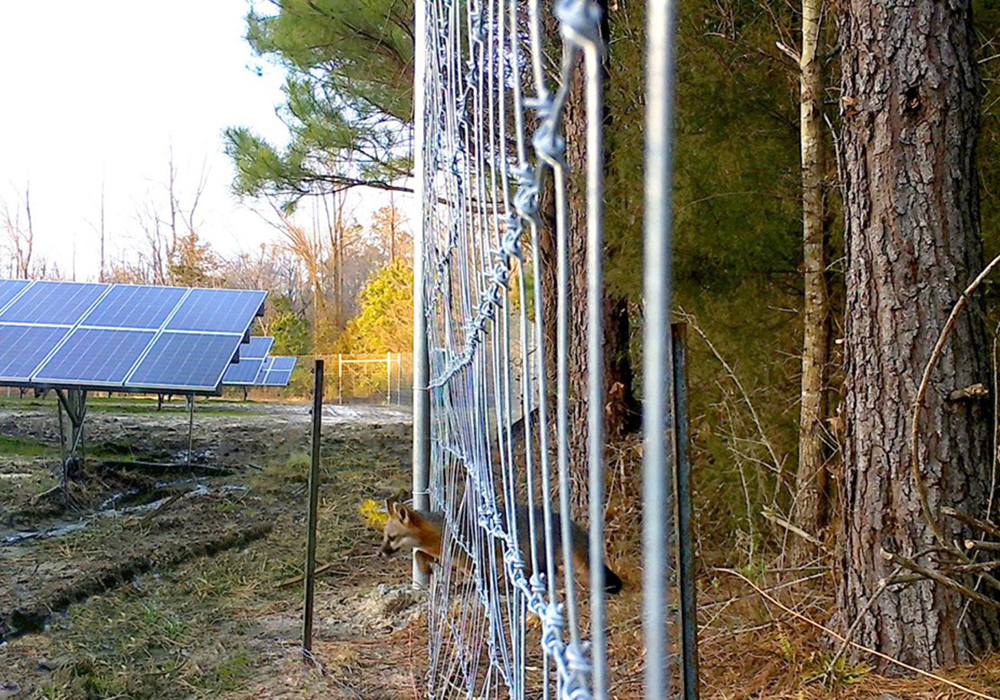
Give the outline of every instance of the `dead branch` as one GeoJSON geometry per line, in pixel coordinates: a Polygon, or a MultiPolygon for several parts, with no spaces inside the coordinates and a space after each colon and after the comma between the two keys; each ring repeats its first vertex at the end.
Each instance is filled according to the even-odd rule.
{"type": "Polygon", "coordinates": [[[831,678],[835,668],[848,647],[851,640],[864,618],[884,591],[891,585],[899,583],[898,578],[902,568],[898,564],[895,570],[889,577],[880,579],[878,586],[857,615],[854,621],[848,629],[840,646],[828,664],[824,675],[827,679],[831,678]]]}
{"type": "Polygon", "coordinates": [[[949,507],[943,507],[941,510],[942,514],[956,519],[969,526],[979,530],[996,538],[1000,538],[1000,527],[986,520],[979,519],[961,512],[956,509],[949,507]]]}
{"type": "MultiPolygon", "coordinates": [[[[956,302],[940,334],[937,342],[925,367],[918,391],[913,403],[910,443],[910,465],[922,511],[925,520],[939,542],[946,547],[953,546],[947,540],[939,522],[931,511],[926,487],[920,474],[919,442],[920,414],[932,373],[944,352],[946,342],[959,317],[971,300],[971,295],[1000,262],[1000,256],[997,256],[987,265],[964,291],[956,302]]],[[[957,547],[952,547],[961,556],[965,555],[957,547]]]]}
{"type": "Polygon", "coordinates": [[[764,509],[761,514],[765,519],[783,528],[789,532],[796,535],[807,542],[819,549],[828,556],[832,554],[826,547],[823,542],[813,535],[789,522],[768,509],[764,509]]]}
{"type": "Polygon", "coordinates": [[[965,388],[951,391],[945,399],[949,402],[958,402],[978,399],[988,395],[990,391],[981,383],[977,383],[965,388]]]}
{"type": "Polygon", "coordinates": [[[982,551],[1000,551],[1000,543],[980,540],[966,539],[964,543],[966,550],[972,550],[974,549],[982,551]]]}
{"type": "Polygon", "coordinates": [[[1000,561],[995,560],[969,564],[959,564],[947,566],[942,566],[942,571],[946,573],[980,573],[987,572],[1000,567],[1000,561]]]}
{"type": "Polygon", "coordinates": [[[986,606],[1000,609],[1000,603],[982,594],[963,585],[939,572],[916,563],[900,555],[891,553],[881,548],[879,554],[886,562],[895,563],[912,572],[921,575],[942,585],[968,598],[986,606]]]}

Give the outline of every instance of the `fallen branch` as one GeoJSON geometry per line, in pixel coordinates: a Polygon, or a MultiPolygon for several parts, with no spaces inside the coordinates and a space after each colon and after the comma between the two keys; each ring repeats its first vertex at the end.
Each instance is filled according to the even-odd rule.
{"type": "Polygon", "coordinates": [[[764,509],[761,514],[765,519],[783,528],[819,549],[828,556],[833,555],[826,547],[823,542],[813,535],[787,521],[768,509],[764,509]]]}
{"type": "Polygon", "coordinates": [[[203,465],[187,464],[183,462],[160,462],[129,460],[105,460],[101,462],[102,469],[137,470],[150,470],[163,472],[180,471],[198,472],[213,475],[227,476],[234,474],[234,470],[228,468],[203,465]]]}
{"type": "Polygon", "coordinates": [[[147,513],[140,519],[140,523],[144,524],[167,509],[190,492],[186,491],[172,496],[159,505],[158,507],[147,513]]]}
{"type": "MultiPolygon", "coordinates": [[[[304,579],[304,574],[301,574],[284,580],[278,584],[279,588],[287,587],[303,581],[304,579]]],[[[331,562],[320,566],[315,569],[315,575],[318,576],[326,572],[332,568],[333,564],[331,562]]],[[[336,573],[342,573],[341,571],[336,573]]]]}

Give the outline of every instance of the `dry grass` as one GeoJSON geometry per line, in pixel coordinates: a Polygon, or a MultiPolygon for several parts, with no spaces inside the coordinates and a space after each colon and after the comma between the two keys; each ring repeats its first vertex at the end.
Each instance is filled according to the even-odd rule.
{"type": "MultiPolygon", "coordinates": [[[[922,676],[893,665],[885,675],[874,671],[878,659],[855,649],[832,664],[841,643],[822,628],[828,624],[834,605],[834,583],[828,563],[821,559],[801,568],[778,568],[779,557],[747,559],[743,548],[719,546],[718,522],[699,522],[695,547],[699,568],[698,589],[701,697],[715,699],[811,700],[821,698],[840,698],[844,700],[947,700],[963,698],[1000,698],[1000,653],[972,665],[939,671],[936,677],[922,676]]],[[[641,631],[642,619],[641,503],[634,495],[641,492],[641,445],[632,441],[609,450],[607,521],[609,560],[627,584],[622,595],[608,600],[609,652],[612,675],[611,696],[619,700],[643,698],[644,647],[641,631]]],[[[707,510],[718,513],[719,504],[707,510]]]]}

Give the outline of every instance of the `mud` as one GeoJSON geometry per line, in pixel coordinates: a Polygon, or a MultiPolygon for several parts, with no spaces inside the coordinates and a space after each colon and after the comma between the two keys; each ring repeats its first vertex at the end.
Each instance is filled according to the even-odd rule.
{"type": "MultiPolygon", "coordinates": [[[[271,676],[258,677],[252,668],[278,666],[297,653],[300,608],[294,602],[301,586],[281,582],[301,568],[300,546],[310,425],[310,407],[290,404],[261,405],[211,401],[196,405],[191,469],[186,469],[188,417],[180,401],[157,412],[154,405],[125,401],[93,402],[87,418],[84,468],[70,484],[68,501],[58,487],[61,466],[55,405],[44,400],[0,403],[0,689],[0,697],[103,697],[114,689],[122,697],[283,697],[271,676]],[[215,619],[234,595],[248,595],[247,609],[260,607],[260,615],[202,631],[187,642],[180,657],[172,644],[151,655],[145,645],[134,670],[116,660],[125,642],[92,651],[87,639],[107,638],[113,618],[96,611],[113,599],[128,611],[137,592],[142,595],[138,626],[153,606],[168,616],[215,619]],[[228,576],[253,561],[254,575],[228,576]],[[218,645],[234,649],[229,656],[218,654],[218,645]],[[60,663],[46,659],[60,649],[60,663]],[[223,565],[225,552],[238,558],[223,565]]],[[[383,582],[405,582],[405,565],[390,571],[374,556],[379,536],[364,526],[356,508],[364,497],[376,498],[406,483],[410,435],[408,411],[391,407],[325,406],[322,452],[325,481],[321,494],[321,563],[329,562],[317,592],[317,644],[376,632],[398,632],[423,615],[421,599],[383,582]]],[[[373,697],[394,695],[368,684],[373,697]]],[[[330,678],[332,697],[345,688],[330,678]]],[[[152,647],[160,644],[162,632],[154,631],[152,647]]]]}

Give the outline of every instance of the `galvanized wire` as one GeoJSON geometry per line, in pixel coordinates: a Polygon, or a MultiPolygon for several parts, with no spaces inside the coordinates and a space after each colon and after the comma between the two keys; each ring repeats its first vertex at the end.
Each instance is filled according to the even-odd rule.
{"type": "MultiPolygon", "coordinates": [[[[604,626],[603,449],[602,112],[600,6],[592,0],[558,0],[551,11],[563,42],[558,75],[546,75],[543,49],[545,18],[540,0],[418,0],[416,166],[421,230],[415,241],[418,345],[426,339],[427,374],[416,381],[418,418],[425,421],[423,395],[430,397],[429,475],[414,466],[417,492],[430,494],[430,509],[439,513],[447,534],[442,570],[431,581],[429,697],[605,698],[608,684],[604,626]],[[588,396],[588,430],[591,578],[589,631],[581,628],[571,547],[568,348],[570,294],[586,295],[588,306],[588,396]],[[584,64],[587,126],[587,289],[570,290],[567,200],[568,168],[564,158],[563,111],[581,56],[584,64]],[[540,194],[551,176],[555,203],[557,364],[554,408],[546,372],[545,304],[552,302],[542,290],[540,194]],[[556,469],[552,468],[549,425],[555,409],[556,469]],[[557,560],[557,529],[565,546],[561,562],[557,560]],[[540,622],[537,632],[528,625],[529,615],[540,622]],[[551,495],[559,493],[558,515],[551,495]]],[[[415,466],[421,443],[415,437],[415,466]]]]}

